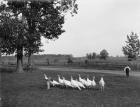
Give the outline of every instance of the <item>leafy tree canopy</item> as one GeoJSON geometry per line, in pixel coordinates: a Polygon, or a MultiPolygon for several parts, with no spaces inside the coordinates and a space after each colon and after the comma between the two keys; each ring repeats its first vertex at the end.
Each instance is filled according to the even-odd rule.
{"type": "Polygon", "coordinates": [[[138,35],[136,33],[132,32],[128,35],[127,36],[126,46],[124,46],[123,45],[122,50],[124,54],[124,55],[128,56],[128,58],[132,59],[136,59],[139,54],[140,50],[140,42],[138,38],[138,35]]]}
{"type": "Polygon", "coordinates": [[[32,54],[38,52],[41,45],[41,36],[43,36],[47,39],[58,39],[60,35],[64,32],[63,26],[64,22],[64,17],[66,13],[66,12],[70,12],[72,15],[77,12],[77,7],[76,0],[19,0],[4,0],[8,2],[6,4],[2,3],[1,2],[0,9],[0,37],[2,40],[0,46],[2,53],[10,54],[17,53],[17,60],[20,56],[21,60],[23,55],[23,49],[27,54],[30,53],[32,54]]]}
{"type": "Polygon", "coordinates": [[[106,59],[108,57],[109,53],[108,54],[107,50],[103,49],[100,53],[100,58],[102,59],[106,59]]]}
{"type": "Polygon", "coordinates": [[[77,5],[75,2],[75,0],[41,0],[16,0],[8,0],[7,3],[7,5],[3,4],[1,4],[0,9],[0,22],[2,26],[1,27],[1,34],[0,36],[3,40],[4,42],[2,46],[4,46],[2,53],[3,52],[10,54],[14,53],[16,49],[15,50],[16,46],[15,45],[19,43],[19,39],[17,42],[17,37],[19,36],[19,32],[16,36],[15,33],[13,30],[18,31],[25,30],[23,31],[22,32],[22,36],[23,36],[21,40],[24,40],[25,43],[21,43],[23,44],[21,45],[25,47],[25,51],[32,51],[32,53],[36,53],[34,52],[39,51],[39,46],[41,46],[40,37],[43,36],[48,39],[57,39],[64,31],[62,28],[63,23],[64,25],[64,13],[67,13],[65,12],[69,11],[72,13],[77,13],[77,5]],[[6,40],[4,36],[4,40],[2,35],[6,35],[6,40]],[[24,26],[19,27],[21,23],[24,26]],[[14,28],[17,27],[17,29],[14,28]],[[4,45],[5,43],[6,45],[6,46],[4,45]]]}

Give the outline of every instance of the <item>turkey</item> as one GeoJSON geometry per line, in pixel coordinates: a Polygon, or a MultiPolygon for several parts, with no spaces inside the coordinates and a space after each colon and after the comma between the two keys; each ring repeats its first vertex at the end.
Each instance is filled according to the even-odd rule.
{"type": "Polygon", "coordinates": [[[79,80],[82,84],[86,86],[87,82],[86,80],[81,78],[80,73],[79,75],[79,80]]]}
{"type": "Polygon", "coordinates": [[[47,89],[50,89],[51,80],[50,82],[51,78],[50,77],[46,77],[48,76],[44,73],[44,75],[47,85],[47,89]]]}
{"type": "Polygon", "coordinates": [[[88,77],[90,76],[87,77],[87,81],[86,85],[87,87],[91,87],[92,86],[92,82],[88,77]]]}
{"type": "Polygon", "coordinates": [[[76,79],[77,80],[73,80],[80,86],[78,87],[84,88],[86,87],[81,83],[81,82],[76,79]]]}
{"type": "Polygon", "coordinates": [[[48,78],[46,74],[44,73],[45,80],[48,80],[48,78]]]}
{"type": "Polygon", "coordinates": [[[93,76],[92,85],[94,88],[96,86],[95,77],[96,76],[93,76]]]}
{"type": "Polygon", "coordinates": [[[105,83],[104,78],[103,80],[103,76],[101,76],[101,78],[99,82],[99,84],[101,91],[104,91],[105,83]]]}
{"type": "Polygon", "coordinates": [[[81,90],[80,86],[78,84],[75,80],[74,81],[72,75],[71,78],[71,84],[73,88],[79,88],[77,89],[81,90]]]}
{"type": "Polygon", "coordinates": [[[60,83],[54,80],[53,80],[49,82],[52,84],[50,85],[54,86],[58,86],[60,83]]]}
{"type": "Polygon", "coordinates": [[[71,82],[65,79],[65,77],[63,77],[63,82],[66,87],[72,87],[72,86],[71,82]]]}
{"type": "Polygon", "coordinates": [[[61,86],[65,86],[64,85],[63,79],[60,78],[60,75],[58,75],[58,81],[61,86]]]}

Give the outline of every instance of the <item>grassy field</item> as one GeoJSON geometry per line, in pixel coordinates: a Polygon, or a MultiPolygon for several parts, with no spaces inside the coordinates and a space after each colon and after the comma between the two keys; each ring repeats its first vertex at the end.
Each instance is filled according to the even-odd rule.
{"type": "MultiPolygon", "coordinates": [[[[103,69],[110,70],[121,70],[127,65],[129,65],[130,66],[132,70],[139,71],[140,71],[140,58],[134,61],[128,61],[126,57],[108,57],[107,60],[102,60],[98,58],[92,60],[88,60],[88,63],[85,63],[86,58],[84,57],[79,58],[77,57],[73,57],[72,59],[73,63],[69,64],[67,62],[68,58],[67,57],[57,56],[53,55],[55,56],[39,55],[33,55],[32,58],[32,63],[35,67],[36,65],[40,66],[57,66],[74,67],[86,68],[97,69],[101,69],[105,70],[103,69]],[[49,59],[49,65],[48,64],[48,60],[46,59],[49,59]]],[[[15,66],[16,64],[16,57],[12,56],[3,56],[1,59],[2,65],[10,65],[15,66]]],[[[24,66],[25,65],[27,64],[27,57],[23,57],[24,66]]]]}
{"type": "MultiPolygon", "coordinates": [[[[67,89],[63,88],[53,87],[49,90],[47,90],[46,85],[46,83],[44,79],[43,73],[45,73],[49,76],[50,76],[56,80],[57,80],[57,74],[63,75],[66,79],[70,80],[70,78],[71,74],[74,78],[78,78],[78,76],[79,72],[72,72],[50,71],[44,71],[34,70],[36,71],[21,74],[13,72],[7,73],[10,71],[14,70],[10,68],[7,72],[1,72],[1,85],[0,89],[2,98],[2,107],[140,107],[140,78],[136,78],[132,77],[128,78],[128,79],[123,76],[114,75],[110,74],[104,74],[104,78],[106,83],[105,91],[101,93],[97,86],[96,89],[85,89],[81,91],[74,89],[67,89]]],[[[90,73],[80,72],[81,76],[85,78],[88,74],[90,79],[94,74],[96,77],[96,81],[98,82],[101,74],[95,73],[90,73]]],[[[5,68],[0,70],[5,71],[5,68]]]]}

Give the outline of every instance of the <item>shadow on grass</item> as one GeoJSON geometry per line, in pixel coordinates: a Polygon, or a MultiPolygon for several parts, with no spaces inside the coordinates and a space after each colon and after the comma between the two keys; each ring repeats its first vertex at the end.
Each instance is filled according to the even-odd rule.
{"type": "Polygon", "coordinates": [[[0,68],[0,73],[12,73],[16,71],[14,70],[16,69],[12,68],[6,67],[8,68],[0,68]]]}

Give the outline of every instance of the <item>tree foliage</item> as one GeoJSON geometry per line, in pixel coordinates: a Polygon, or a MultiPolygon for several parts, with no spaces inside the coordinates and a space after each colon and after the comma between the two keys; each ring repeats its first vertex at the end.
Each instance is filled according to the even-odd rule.
{"type": "Polygon", "coordinates": [[[25,42],[26,41],[22,41],[24,40],[24,35],[26,35],[26,32],[24,32],[24,28],[25,28],[24,24],[21,23],[23,22],[21,22],[16,18],[14,19],[9,17],[8,13],[2,13],[0,16],[0,35],[1,41],[0,46],[2,54],[3,53],[10,54],[14,54],[12,53],[17,52],[17,48],[23,46],[24,46],[25,42]]]}
{"type": "Polygon", "coordinates": [[[97,55],[94,51],[92,54],[92,59],[95,59],[97,55]]]}
{"type": "Polygon", "coordinates": [[[100,53],[100,58],[106,60],[107,56],[108,58],[109,52],[108,54],[107,50],[103,49],[100,53]]]}
{"type": "Polygon", "coordinates": [[[67,60],[68,65],[69,64],[72,64],[73,62],[72,58],[69,57],[67,60]]]}
{"type": "Polygon", "coordinates": [[[8,0],[6,5],[1,3],[0,8],[0,37],[2,41],[0,45],[1,51],[3,53],[10,54],[17,53],[17,61],[20,57],[22,61],[23,51],[24,50],[27,55],[35,53],[40,51],[41,41],[41,36],[43,36],[47,39],[58,39],[60,35],[64,32],[63,26],[64,22],[64,17],[66,12],[70,11],[72,15],[77,12],[77,5],[75,1],[76,0],[59,0],[61,1],[55,0],[23,0],[19,1],[13,0],[8,0]]]}
{"type": "Polygon", "coordinates": [[[86,55],[87,59],[91,59],[89,60],[94,59],[95,59],[97,55],[94,51],[93,53],[87,53],[86,55]]]}
{"type": "Polygon", "coordinates": [[[123,45],[122,50],[125,56],[126,55],[127,56],[129,60],[136,59],[139,54],[140,50],[140,42],[138,38],[138,35],[136,33],[132,32],[131,31],[130,35],[127,35],[126,47],[125,45],[124,47],[123,45]]]}

